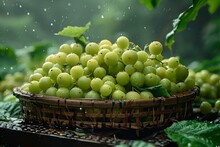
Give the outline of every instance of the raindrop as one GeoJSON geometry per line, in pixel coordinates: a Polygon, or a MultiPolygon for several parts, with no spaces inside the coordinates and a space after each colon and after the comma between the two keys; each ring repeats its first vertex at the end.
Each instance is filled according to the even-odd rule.
{"type": "Polygon", "coordinates": [[[49,24],[52,26],[53,26],[53,23],[49,24]]]}
{"type": "Polygon", "coordinates": [[[71,3],[66,4],[69,6],[71,6],[71,3]]]}
{"type": "Polygon", "coordinates": [[[7,5],[6,4],[3,0],[3,6],[7,5]]]}
{"type": "Polygon", "coordinates": [[[96,7],[99,9],[101,9],[101,6],[99,5],[96,7]]]}
{"type": "Polygon", "coordinates": [[[28,13],[27,11],[27,15],[30,15],[29,11],[28,13]]]}
{"type": "Polygon", "coordinates": [[[144,29],[147,29],[147,27],[144,27],[144,29]]]}
{"type": "Polygon", "coordinates": [[[22,8],[22,5],[19,5],[19,8],[22,8]]]}
{"type": "Polygon", "coordinates": [[[101,16],[102,20],[104,17],[102,14],[101,16]]]}
{"type": "Polygon", "coordinates": [[[6,15],[9,15],[11,13],[7,12],[6,15]]]}
{"type": "Polygon", "coordinates": [[[45,7],[44,9],[45,13],[47,10],[45,7]]]}
{"type": "Polygon", "coordinates": [[[24,29],[24,31],[27,32],[27,26],[25,24],[24,29]]]}
{"type": "Polygon", "coordinates": [[[10,70],[13,70],[13,67],[10,67],[10,70]]]}
{"type": "Polygon", "coordinates": [[[128,9],[130,10],[131,8],[129,5],[128,9]]]}
{"type": "Polygon", "coordinates": [[[33,32],[35,32],[35,29],[33,29],[33,32]]]}

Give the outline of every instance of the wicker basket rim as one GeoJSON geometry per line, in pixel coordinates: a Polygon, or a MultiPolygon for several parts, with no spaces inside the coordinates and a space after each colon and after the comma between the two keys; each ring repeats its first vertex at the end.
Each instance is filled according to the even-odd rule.
{"type": "Polygon", "coordinates": [[[109,105],[107,104],[112,105],[112,103],[116,104],[127,103],[133,103],[137,104],[148,103],[155,103],[163,101],[166,102],[164,101],[175,99],[181,100],[181,98],[189,97],[193,98],[192,99],[199,94],[199,87],[197,86],[196,85],[193,89],[185,91],[181,93],[178,93],[169,97],[155,97],[151,99],[145,99],[127,100],[115,100],[107,99],[103,100],[91,98],[68,98],[68,99],[52,96],[48,96],[39,94],[35,94],[21,90],[21,87],[15,87],[13,90],[13,94],[19,99],[25,101],[30,101],[44,103],[52,103],[50,104],[57,103],[65,103],[65,105],[77,103],[78,104],[93,104],[91,105],[97,104],[102,105],[100,104],[109,105]]]}

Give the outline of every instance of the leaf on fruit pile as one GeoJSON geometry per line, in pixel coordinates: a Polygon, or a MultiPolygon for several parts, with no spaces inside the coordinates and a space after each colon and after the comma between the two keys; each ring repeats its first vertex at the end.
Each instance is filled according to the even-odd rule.
{"type": "Polygon", "coordinates": [[[74,40],[78,43],[82,43],[80,44],[84,45],[88,43],[87,39],[82,35],[86,32],[85,31],[89,29],[91,25],[90,21],[89,23],[87,23],[84,27],[74,26],[69,26],[65,27],[62,31],[58,32],[57,35],[66,36],[66,37],[70,37],[74,38],[74,40]]]}
{"type": "Polygon", "coordinates": [[[179,15],[177,19],[173,20],[173,30],[169,32],[166,36],[166,46],[171,49],[172,49],[172,46],[174,42],[174,36],[176,32],[178,32],[183,31],[186,27],[187,24],[191,21],[195,20],[197,16],[200,9],[207,4],[207,0],[194,0],[192,5],[185,11],[179,15]]]}
{"type": "Polygon", "coordinates": [[[158,86],[148,87],[137,87],[135,86],[134,88],[135,90],[140,92],[143,91],[147,90],[151,92],[155,97],[159,97],[164,96],[165,97],[169,97],[170,95],[167,90],[166,88],[165,88],[161,85],[156,85],[158,86]]]}
{"type": "Polygon", "coordinates": [[[160,4],[160,0],[141,0],[139,1],[143,4],[150,10],[154,9],[154,8],[160,4]]]}
{"type": "Polygon", "coordinates": [[[196,147],[204,147],[219,146],[220,144],[219,137],[220,139],[220,124],[215,124],[207,122],[201,122],[194,120],[186,120],[175,123],[171,126],[165,129],[165,131],[169,138],[171,139],[179,145],[177,146],[183,147],[187,146],[196,147]]]}

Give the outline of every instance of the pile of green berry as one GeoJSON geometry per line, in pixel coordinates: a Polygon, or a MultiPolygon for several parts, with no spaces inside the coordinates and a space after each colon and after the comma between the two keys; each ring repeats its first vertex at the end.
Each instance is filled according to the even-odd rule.
{"type": "Polygon", "coordinates": [[[65,98],[85,98],[106,99],[123,100],[127,99],[131,100],[138,99],[149,99],[156,96],[148,89],[160,86],[166,90],[168,94],[173,94],[182,92],[190,89],[195,86],[195,79],[187,77],[189,72],[186,66],[182,65],[177,57],[171,57],[164,60],[162,55],[163,47],[161,43],[157,41],[152,42],[143,49],[131,42],[126,36],[121,36],[113,43],[108,40],[103,40],[98,43],[92,42],[88,43],[85,47],[77,43],[67,44],[62,44],[59,48],[58,53],[47,56],[44,63],[43,62],[42,67],[36,68],[29,78],[29,82],[22,85],[23,90],[36,94],[40,94],[65,98]]]}
{"type": "Polygon", "coordinates": [[[12,74],[11,73],[6,75],[0,82],[0,97],[2,97],[2,98],[7,96],[8,95],[12,94],[12,92],[13,88],[18,86],[27,81],[27,77],[26,79],[27,74],[23,72],[16,72],[12,74]]]}
{"type": "Polygon", "coordinates": [[[213,73],[211,73],[207,70],[202,70],[198,72],[192,71],[194,70],[189,70],[189,77],[193,79],[195,79],[196,85],[198,85],[200,88],[200,93],[198,97],[196,97],[195,102],[198,106],[199,105],[201,113],[206,114],[210,113],[213,107],[215,109],[213,110],[219,111],[220,109],[220,75],[213,73]]]}

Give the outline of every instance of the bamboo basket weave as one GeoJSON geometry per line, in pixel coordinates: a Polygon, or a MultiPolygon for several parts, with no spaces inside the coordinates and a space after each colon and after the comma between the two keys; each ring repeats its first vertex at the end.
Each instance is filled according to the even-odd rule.
{"type": "Polygon", "coordinates": [[[46,123],[50,125],[70,126],[82,128],[100,128],[123,129],[131,129],[140,130],[145,128],[162,126],[175,120],[188,119],[191,115],[193,110],[192,105],[194,99],[199,93],[199,87],[194,87],[193,89],[180,93],[171,96],[167,98],[162,97],[158,97],[148,100],[107,100],[87,99],[83,98],[73,99],[67,99],[37,94],[32,94],[28,92],[23,91],[18,87],[13,90],[14,95],[20,100],[22,111],[24,115],[25,119],[33,121],[41,122],[46,123]]]}

